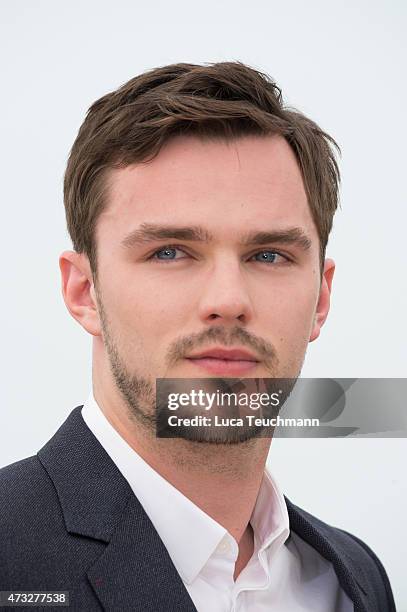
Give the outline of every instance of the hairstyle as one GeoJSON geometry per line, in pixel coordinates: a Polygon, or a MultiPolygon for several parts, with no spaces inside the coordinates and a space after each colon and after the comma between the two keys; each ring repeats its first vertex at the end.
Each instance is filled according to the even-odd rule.
{"type": "Polygon", "coordinates": [[[325,251],[335,212],[338,207],[340,174],[336,160],[334,148],[340,153],[338,144],[314,122],[298,111],[284,104],[281,90],[269,76],[240,62],[221,62],[203,65],[181,63],[155,68],[131,79],[116,90],[103,96],[91,105],[70,152],[64,179],[64,201],[68,231],[75,251],[87,254],[95,283],[97,279],[97,252],[95,234],[97,219],[108,204],[108,184],[109,170],[153,159],[168,140],[176,135],[189,134],[205,138],[222,138],[228,140],[247,135],[266,136],[276,134],[283,136],[294,152],[300,168],[311,213],[319,235],[321,274],[325,255],[325,251]]]}

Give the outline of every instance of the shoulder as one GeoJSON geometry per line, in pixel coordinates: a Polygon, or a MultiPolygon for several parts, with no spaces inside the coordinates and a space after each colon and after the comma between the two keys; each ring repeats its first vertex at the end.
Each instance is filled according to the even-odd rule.
{"type": "Polygon", "coordinates": [[[32,456],[6,466],[0,469],[0,505],[2,509],[0,516],[0,538],[4,538],[5,534],[17,533],[21,535],[22,531],[26,526],[35,524],[36,520],[43,523],[48,513],[54,513],[59,504],[55,489],[43,466],[37,456],[32,456]]]}
{"type": "Polygon", "coordinates": [[[345,530],[327,523],[292,503],[286,498],[288,512],[291,526],[298,535],[309,543],[325,557],[338,564],[343,564],[354,576],[365,591],[372,591],[378,601],[383,601],[383,610],[395,610],[394,600],[388,576],[384,567],[378,556],[364,540],[345,530]]]}
{"type": "Polygon", "coordinates": [[[32,456],[9,465],[0,469],[0,590],[20,589],[27,590],[46,584],[52,585],[50,589],[65,590],[67,584],[77,584],[79,589],[87,590],[85,574],[86,570],[105,545],[97,541],[89,541],[85,538],[79,539],[67,531],[62,507],[53,482],[37,456],[32,456]]]}
{"type": "Polygon", "coordinates": [[[49,527],[51,522],[58,521],[62,526],[62,516],[58,497],[52,482],[37,456],[30,456],[0,469],[0,506],[2,510],[0,514],[0,543],[4,552],[7,543],[14,541],[22,545],[29,540],[35,541],[43,535],[49,527]]]}
{"type": "Polygon", "coordinates": [[[388,597],[389,603],[394,605],[392,592],[390,582],[384,566],[377,555],[367,543],[350,532],[337,528],[333,528],[337,531],[337,536],[344,538],[347,546],[352,555],[357,555],[370,578],[378,584],[381,583],[384,587],[388,597]]]}
{"type": "Polygon", "coordinates": [[[307,528],[312,527],[318,534],[324,538],[341,553],[350,554],[361,562],[371,563],[372,560],[376,565],[378,558],[372,550],[364,541],[353,534],[343,529],[325,522],[316,516],[287,500],[287,507],[290,517],[290,522],[296,531],[300,530],[307,535],[307,528]]]}
{"type": "Polygon", "coordinates": [[[45,492],[52,493],[52,484],[37,456],[35,455],[18,461],[4,467],[0,469],[0,501],[4,510],[15,508],[23,501],[37,497],[45,492]]]}

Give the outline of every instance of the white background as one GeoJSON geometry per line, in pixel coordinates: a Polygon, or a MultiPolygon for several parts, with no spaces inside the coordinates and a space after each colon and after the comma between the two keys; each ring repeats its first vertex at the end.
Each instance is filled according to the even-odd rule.
{"type": "MultiPolygon", "coordinates": [[[[179,61],[199,63],[238,59],[273,76],[282,89],[286,102],[308,114],[336,139],[342,148],[342,208],[337,214],[328,253],[337,263],[330,317],[319,340],[310,346],[302,376],[331,377],[406,377],[406,317],[407,308],[406,275],[406,61],[406,4],[400,0],[336,2],[322,0],[306,2],[215,0],[199,4],[180,0],[171,2],[101,1],[2,0],[1,7],[1,184],[2,340],[1,363],[2,390],[0,466],[37,452],[73,408],[85,401],[91,385],[91,339],[68,314],[61,296],[58,255],[71,244],[66,231],[62,195],[62,181],[68,153],[90,103],[146,69],[179,61]]],[[[294,502],[327,522],[357,534],[372,548],[386,566],[400,612],[407,612],[407,585],[405,571],[407,489],[405,476],[407,439],[282,440],[276,438],[271,449],[269,464],[284,492],[294,502]]]]}

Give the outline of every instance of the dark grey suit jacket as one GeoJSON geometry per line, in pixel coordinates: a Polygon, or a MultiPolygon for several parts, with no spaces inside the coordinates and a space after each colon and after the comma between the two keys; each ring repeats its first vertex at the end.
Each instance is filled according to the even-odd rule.
{"type": "MultiPolygon", "coordinates": [[[[36,455],[17,462],[0,470],[0,590],[70,591],[70,610],[92,611],[191,612],[196,609],[159,536],[129,485],[83,420],[79,405],[71,413],[55,434],[36,455]]],[[[341,585],[354,603],[356,612],[394,612],[395,606],[389,581],[380,560],[365,544],[353,535],[324,523],[293,504],[286,498],[292,530],[332,562],[341,585]]]]}

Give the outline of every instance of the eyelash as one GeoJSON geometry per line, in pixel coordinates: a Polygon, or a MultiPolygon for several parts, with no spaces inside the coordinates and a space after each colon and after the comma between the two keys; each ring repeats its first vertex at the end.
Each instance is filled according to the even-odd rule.
{"type": "MultiPolygon", "coordinates": [[[[173,245],[169,244],[162,247],[153,252],[147,259],[151,261],[157,261],[161,263],[173,262],[174,261],[178,261],[181,259],[159,259],[155,257],[155,255],[167,249],[172,249],[179,250],[188,255],[188,253],[181,247],[177,245],[173,245]]],[[[283,254],[278,251],[274,249],[262,249],[251,255],[251,258],[254,257],[260,253],[269,252],[273,253],[281,257],[285,260],[283,263],[287,264],[292,262],[288,256],[283,254]]],[[[258,261],[257,263],[269,263],[266,261],[262,262],[258,261]]],[[[275,262],[270,262],[271,263],[275,262]]]]}

